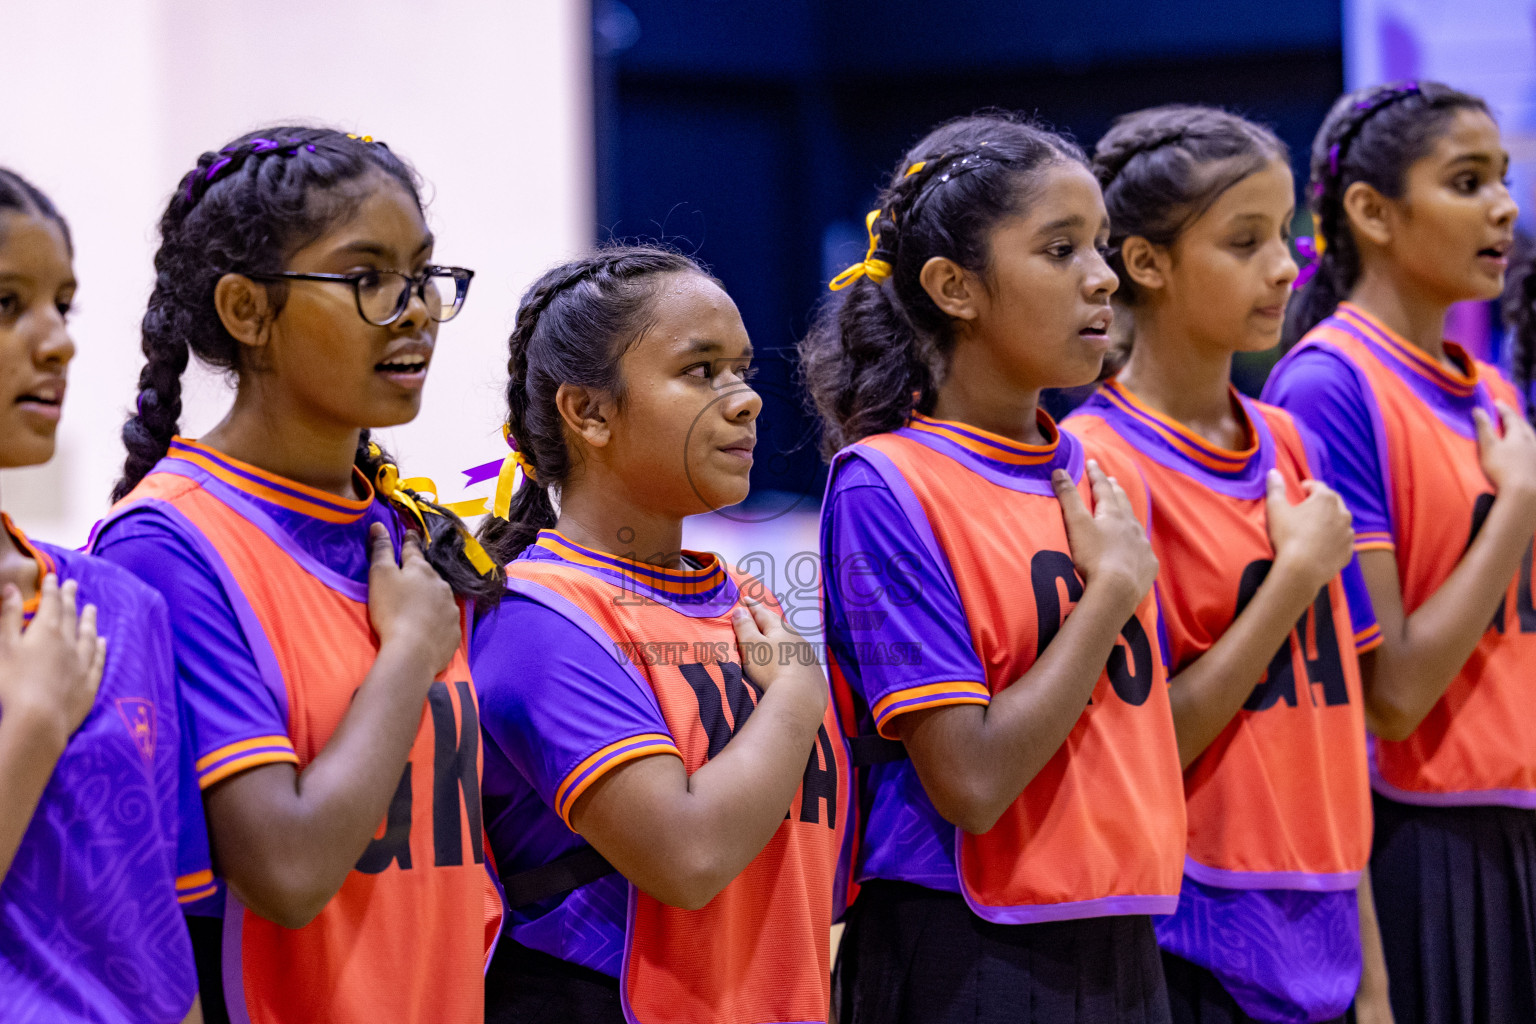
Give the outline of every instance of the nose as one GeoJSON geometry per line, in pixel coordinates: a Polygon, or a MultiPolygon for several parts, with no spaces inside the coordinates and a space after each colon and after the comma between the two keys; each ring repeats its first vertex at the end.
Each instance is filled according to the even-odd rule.
{"type": "Polygon", "coordinates": [[[34,364],[43,369],[56,371],[65,368],[76,354],[76,347],[69,333],[65,316],[50,304],[44,314],[38,337],[32,348],[34,364]]]}
{"type": "Polygon", "coordinates": [[[1283,240],[1278,245],[1278,259],[1274,262],[1271,272],[1271,280],[1275,285],[1288,286],[1294,283],[1299,274],[1299,268],[1292,254],[1290,246],[1283,240]]]}
{"type": "Polygon", "coordinates": [[[399,318],[390,326],[400,334],[414,333],[425,327],[433,326],[436,322],[431,320],[426,302],[423,295],[425,287],[431,287],[430,282],[423,284],[408,278],[406,286],[406,305],[399,318]]]}
{"type": "Polygon", "coordinates": [[[1119,284],[1119,278],[1102,253],[1095,249],[1086,264],[1083,285],[1085,297],[1092,301],[1106,298],[1115,292],[1119,284]]]}
{"type": "Polygon", "coordinates": [[[1501,182],[1498,188],[1498,194],[1491,205],[1489,213],[1492,223],[1501,228],[1511,225],[1518,216],[1519,206],[1507,187],[1501,182]]]}
{"type": "Polygon", "coordinates": [[[732,422],[740,424],[751,423],[757,419],[762,409],[762,399],[759,393],[745,381],[738,381],[728,386],[720,399],[725,417],[732,422]]]}

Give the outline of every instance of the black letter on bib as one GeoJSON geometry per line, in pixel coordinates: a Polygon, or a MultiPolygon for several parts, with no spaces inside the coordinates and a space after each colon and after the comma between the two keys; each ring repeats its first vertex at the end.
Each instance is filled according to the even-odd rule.
{"type": "Polygon", "coordinates": [[[398,861],[401,870],[409,870],[411,866],[410,836],[412,820],[412,764],[407,762],[387,811],[385,834],[370,841],[355,867],[360,872],[374,874],[384,871],[392,861],[398,861]]]}
{"type": "Polygon", "coordinates": [[[1043,549],[1035,553],[1031,561],[1031,582],[1037,608],[1037,637],[1036,658],[1040,656],[1060,629],[1062,622],[1062,606],[1057,585],[1059,579],[1066,584],[1068,600],[1076,603],[1082,596],[1084,586],[1077,575],[1070,555],[1060,551],[1043,549]]]}
{"type": "Polygon", "coordinates": [[[811,751],[803,777],[801,794],[802,804],[799,821],[813,823],[820,821],[820,799],[826,799],[828,828],[836,828],[838,778],[837,766],[831,741],[824,724],[818,729],[817,744],[811,751]],[[820,766],[817,745],[826,768],[820,766]]]}
{"type": "Polygon", "coordinates": [[[698,663],[681,664],[678,668],[695,693],[699,708],[700,720],[708,737],[706,760],[713,759],[723,748],[737,729],[741,728],[755,708],[754,697],[760,697],[762,691],[744,675],[740,665],[732,662],[721,662],[716,665],[721,670],[726,697],[729,701],[734,727],[726,721],[723,701],[719,689],[705,666],[698,663]]]}
{"type": "Polygon", "coordinates": [[[462,729],[456,729],[453,705],[446,684],[434,680],[428,694],[433,723],[435,743],[433,794],[433,820],[435,863],[439,866],[461,865],[463,840],[459,810],[461,791],[469,827],[469,839],[475,863],[483,863],[483,847],[481,805],[477,767],[477,755],[480,736],[476,708],[467,681],[455,681],[463,723],[462,729]]]}
{"type": "MultiPolygon", "coordinates": [[[[1259,711],[1272,707],[1283,694],[1289,706],[1297,706],[1292,657],[1291,639],[1288,635],[1270,660],[1264,679],[1257,684],[1244,704],[1244,710],[1259,711]]],[[[1249,563],[1244,569],[1240,579],[1238,595],[1234,618],[1242,613],[1264,581],[1272,565],[1271,559],[1260,559],[1249,563]]]]}
{"type": "MultiPolygon", "coordinates": [[[[1305,642],[1301,646],[1310,685],[1322,687],[1325,706],[1348,705],[1349,698],[1334,621],[1330,589],[1325,585],[1319,593],[1310,610],[1317,654],[1317,659],[1309,658],[1305,642]]],[[[1306,626],[1306,614],[1298,625],[1298,637],[1306,626]]]]}
{"type": "Polygon", "coordinates": [[[1106,670],[1116,694],[1126,703],[1135,706],[1143,705],[1151,692],[1153,676],[1151,643],[1139,619],[1133,615],[1122,628],[1121,635],[1125,642],[1124,646],[1117,643],[1109,655],[1106,670]]]}

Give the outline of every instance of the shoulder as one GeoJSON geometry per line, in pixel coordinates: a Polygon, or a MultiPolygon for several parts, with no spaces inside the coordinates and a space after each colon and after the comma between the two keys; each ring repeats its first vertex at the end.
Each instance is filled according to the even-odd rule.
{"type": "Polygon", "coordinates": [[[60,580],[73,579],[78,583],[81,603],[93,603],[102,614],[110,612],[137,616],[147,614],[165,615],[165,601],[158,592],[124,568],[96,555],[65,549],[46,543],[34,542],[36,547],[47,554],[56,564],[60,580]]]}
{"type": "Polygon", "coordinates": [[[1490,392],[1495,399],[1507,402],[1523,410],[1527,403],[1517,387],[1499,367],[1475,359],[1475,365],[1479,379],[1486,383],[1490,392]]]}

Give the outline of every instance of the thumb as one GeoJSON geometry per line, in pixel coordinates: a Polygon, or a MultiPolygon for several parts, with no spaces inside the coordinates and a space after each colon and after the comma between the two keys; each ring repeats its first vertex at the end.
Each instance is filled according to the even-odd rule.
{"type": "Polygon", "coordinates": [[[1057,469],[1052,472],[1051,482],[1062,511],[1064,523],[1069,530],[1091,526],[1092,516],[1088,510],[1081,494],[1065,470],[1057,469]]]}
{"type": "Polygon", "coordinates": [[[1271,468],[1266,475],[1266,502],[1267,510],[1272,514],[1278,510],[1288,507],[1290,503],[1287,496],[1284,478],[1278,470],[1271,468]]]}
{"type": "Polygon", "coordinates": [[[1480,407],[1474,407],[1472,414],[1479,450],[1485,451],[1497,441],[1498,437],[1490,417],[1485,410],[1480,407]]]}
{"type": "Polygon", "coordinates": [[[22,628],[24,602],[20,590],[14,584],[6,583],[0,591],[0,643],[13,641],[19,638],[22,628]]]}
{"type": "Polygon", "coordinates": [[[374,522],[369,529],[370,561],[370,571],[376,571],[397,566],[392,543],[387,530],[382,523],[374,522]]]}

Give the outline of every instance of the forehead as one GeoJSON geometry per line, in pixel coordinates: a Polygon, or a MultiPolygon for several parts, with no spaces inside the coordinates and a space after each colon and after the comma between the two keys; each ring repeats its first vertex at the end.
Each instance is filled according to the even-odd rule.
{"type": "Polygon", "coordinates": [[[1428,156],[1437,162],[1445,162],[1468,156],[1480,156],[1502,161],[1505,155],[1498,126],[1490,115],[1479,109],[1462,109],[1455,112],[1435,141],[1428,156]]]}
{"type": "Polygon", "coordinates": [[[1102,193],[1096,180],[1088,169],[1075,161],[1061,159],[1046,166],[1033,176],[1023,197],[1023,205],[1016,225],[1027,230],[1038,230],[1070,221],[1090,231],[1097,231],[1107,219],[1102,193]]]}
{"type": "Polygon", "coordinates": [[[0,211],[0,274],[17,274],[39,278],[49,277],[62,280],[72,277],[71,259],[68,245],[60,226],[50,219],[22,211],[0,211]]]}
{"type": "Polygon", "coordinates": [[[1280,216],[1292,208],[1295,200],[1294,180],[1289,164],[1279,159],[1272,159],[1257,170],[1243,177],[1224,190],[1201,216],[1198,221],[1220,222],[1235,216],[1243,216],[1256,213],[1280,216]]]}
{"type": "Polygon", "coordinates": [[[719,285],[701,273],[686,271],[666,275],[657,285],[650,309],[650,327],[645,337],[666,345],[685,344],[696,340],[729,341],[738,343],[745,341],[745,330],[735,303],[719,285]]]}
{"type": "Polygon", "coordinates": [[[431,238],[422,212],[411,193],[396,180],[381,173],[374,173],[350,183],[329,196],[316,198],[318,202],[333,202],[339,205],[341,214],[322,234],[299,250],[332,251],[352,246],[368,245],[409,256],[431,238]]]}

